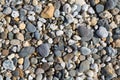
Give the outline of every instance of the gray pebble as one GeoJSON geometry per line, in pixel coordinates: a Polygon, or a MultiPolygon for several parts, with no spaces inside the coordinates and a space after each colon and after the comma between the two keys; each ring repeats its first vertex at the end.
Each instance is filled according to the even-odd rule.
{"type": "Polygon", "coordinates": [[[39,54],[43,57],[47,57],[49,54],[49,45],[46,43],[42,44],[37,48],[39,49],[37,49],[39,54]]]}
{"type": "Polygon", "coordinates": [[[54,13],[54,15],[57,19],[60,15],[60,12],[57,8],[54,13]]]}
{"type": "Polygon", "coordinates": [[[117,54],[117,50],[113,48],[110,46],[106,48],[106,50],[108,54],[109,55],[113,57],[114,56],[117,54]]]}
{"type": "Polygon", "coordinates": [[[84,41],[88,41],[92,39],[93,35],[93,31],[92,30],[87,28],[88,27],[80,26],[78,28],[78,32],[81,37],[81,40],[84,41]]]}
{"type": "Polygon", "coordinates": [[[43,77],[42,74],[38,74],[36,78],[36,80],[42,80],[43,77]]]}
{"type": "Polygon", "coordinates": [[[117,4],[118,0],[107,0],[106,5],[105,3],[105,8],[109,10],[109,9],[113,9],[117,4]]]}
{"type": "Polygon", "coordinates": [[[11,32],[9,32],[8,35],[8,39],[12,40],[14,36],[15,35],[11,32]]]}
{"type": "Polygon", "coordinates": [[[90,55],[91,51],[90,49],[86,47],[82,47],[80,50],[82,55],[90,55]]]}
{"type": "Polygon", "coordinates": [[[108,36],[108,32],[105,27],[102,27],[102,26],[97,30],[96,34],[101,38],[106,38],[108,36]]]}
{"type": "Polygon", "coordinates": [[[25,57],[23,67],[25,71],[30,65],[29,57],[25,57]]]}
{"type": "Polygon", "coordinates": [[[40,14],[40,13],[42,10],[42,6],[40,4],[39,6],[35,6],[34,9],[35,12],[39,14],[40,14]]]}
{"type": "Polygon", "coordinates": [[[24,47],[24,49],[23,47],[19,53],[20,58],[21,57],[25,57],[29,55],[30,55],[35,52],[35,48],[33,47],[24,47]]]}
{"type": "Polygon", "coordinates": [[[120,68],[119,69],[118,68],[116,72],[119,76],[120,74],[120,68]]]}
{"type": "Polygon", "coordinates": [[[40,32],[38,30],[34,32],[34,35],[35,39],[39,40],[40,38],[40,32]]]}
{"type": "Polygon", "coordinates": [[[6,7],[3,11],[4,14],[9,15],[12,11],[11,7],[6,7]]]}
{"type": "Polygon", "coordinates": [[[3,76],[1,74],[0,76],[0,80],[3,80],[3,76]]]}
{"type": "Polygon", "coordinates": [[[57,57],[61,57],[62,55],[61,51],[59,50],[55,50],[54,53],[57,57]]]}
{"type": "Polygon", "coordinates": [[[11,71],[15,70],[16,66],[15,68],[15,65],[14,65],[12,60],[5,60],[3,63],[3,67],[6,69],[13,70],[11,71]]]}
{"type": "Polygon", "coordinates": [[[89,70],[90,66],[90,62],[87,60],[81,62],[79,67],[79,71],[82,72],[89,70]]]}
{"type": "Polygon", "coordinates": [[[32,33],[36,31],[36,28],[32,23],[28,22],[27,25],[27,30],[32,33]]]}
{"type": "Polygon", "coordinates": [[[33,64],[37,64],[38,62],[37,58],[31,58],[31,63],[33,64]]]}
{"type": "Polygon", "coordinates": [[[67,24],[71,24],[74,20],[74,17],[70,14],[68,14],[67,16],[66,14],[67,24]]]}
{"type": "Polygon", "coordinates": [[[76,70],[70,70],[69,72],[70,76],[73,76],[71,77],[76,76],[76,70]]]}
{"type": "Polygon", "coordinates": [[[96,5],[96,12],[99,13],[103,11],[104,10],[104,6],[100,4],[96,5]]]}
{"type": "Polygon", "coordinates": [[[63,11],[66,13],[70,13],[72,9],[71,10],[71,6],[67,3],[63,6],[63,11]]]}

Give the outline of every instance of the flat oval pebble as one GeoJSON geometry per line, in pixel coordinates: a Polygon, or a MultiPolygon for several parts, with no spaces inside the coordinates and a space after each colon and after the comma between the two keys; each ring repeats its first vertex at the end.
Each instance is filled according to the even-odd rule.
{"type": "Polygon", "coordinates": [[[91,54],[91,50],[89,48],[85,47],[81,47],[81,49],[80,50],[82,55],[90,55],[91,54]]]}
{"type": "Polygon", "coordinates": [[[44,44],[39,45],[38,49],[37,49],[39,54],[43,57],[47,57],[49,54],[49,45],[46,43],[42,43],[44,44]]]}
{"type": "Polygon", "coordinates": [[[90,66],[90,62],[87,60],[81,62],[79,67],[79,71],[82,72],[89,70],[90,66]]]}
{"type": "Polygon", "coordinates": [[[108,36],[108,32],[105,27],[101,27],[103,26],[99,27],[99,28],[96,33],[97,33],[97,35],[101,38],[106,38],[108,36]]]}
{"type": "Polygon", "coordinates": [[[36,28],[32,23],[28,22],[27,25],[27,27],[26,27],[28,31],[32,33],[36,31],[36,28]]]}
{"type": "Polygon", "coordinates": [[[24,47],[24,49],[23,47],[19,53],[20,58],[21,57],[25,57],[30,55],[35,52],[35,48],[33,47],[24,47]]]}

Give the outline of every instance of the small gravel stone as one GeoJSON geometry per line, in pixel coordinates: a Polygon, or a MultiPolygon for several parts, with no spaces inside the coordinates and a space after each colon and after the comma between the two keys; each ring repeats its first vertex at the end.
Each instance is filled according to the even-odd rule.
{"type": "Polygon", "coordinates": [[[24,61],[24,60],[25,59],[22,58],[18,59],[18,64],[21,64],[22,65],[24,61]]]}
{"type": "Polygon", "coordinates": [[[16,39],[12,39],[10,42],[11,45],[20,45],[20,41],[16,39]]]}
{"type": "Polygon", "coordinates": [[[32,33],[36,31],[36,28],[32,23],[28,22],[27,25],[27,30],[32,33]]]}
{"type": "Polygon", "coordinates": [[[37,48],[39,49],[37,49],[39,54],[43,57],[47,57],[49,54],[49,45],[46,43],[42,44],[37,48]]]}
{"type": "Polygon", "coordinates": [[[39,61],[35,58],[31,58],[31,63],[33,64],[37,64],[38,62],[39,61]]]}
{"type": "Polygon", "coordinates": [[[43,11],[42,10],[41,17],[46,18],[52,18],[54,13],[54,9],[55,9],[53,5],[54,4],[49,3],[48,6],[47,5],[43,11]]]}
{"type": "Polygon", "coordinates": [[[71,75],[69,76],[75,76],[76,74],[76,70],[70,70],[69,74],[71,75]]]}
{"type": "Polygon", "coordinates": [[[35,48],[33,47],[24,47],[24,49],[23,47],[19,53],[20,58],[21,57],[25,57],[29,55],[30,55],[35,52],[35,48]]]}
{"type": "Polygon", "coordinates": [[[102,26],[96,31],[98,32],[96,32],[99,37],[102,38],[106,38],[108,36],[108,32],[105,27],[102,27],[102,26]]]}
{"type": "Polygon", "coordinates": [[[24,22],[23,22],[19,24],[19,29],[23,30],[23,28],[24,30],[26,26],[24,22]]]}
{"type": "Polygon", "coordinates": [[[43,77],[42,74],[38,74],[36,78],[36,80],[42,80],[43,77]]]}
{"type": "Polygon", "coordinates": [[[97,3],[96,8],[97,13],[99,13],[103,11],[104,10],[104,6],[100,4],[98,4],[97,3]]]}
{"type": "Polygon", "coordinates": [[[70,14],[68,14],[67,16],[66,14],[67,24],[71,24],[74,20],[73,16],[70,14]]]}
{"type": "Polygon", "coordinates": [[[11,17],[12,16],[14,18],[20,17],[19,16],[19,11],[12,11],[11,17]]]}
{"type": "Polygon", "coordinates": [[[24,70],[27,70],[30,65],[29,57],[25,57],[23,66],[24,70]]]}
{"type": "Polygon", "coordinates": [[[80,2],[80,0],[76,0],[75,3],[81,5],[81,6],[85,4],[86,4],[85,0],[81,0],[80,2]]]}
{"type": "Polygon", "coordinates": [[[79,67],[79,71],[82,72],[89,70],[90,66],[90,62],[87,60],[81,62],[79,67]]]}
{"type": "Polygon", "coordinates": [[[86,73],[89,77],[93,77],[94,76],[94,72],[92,70],[88,70],[90,71],[86,71],[88,72],[86,73]]]}
{"type": "Polygon", "coordinates": [[[38,41],[40,38],[40,33],[37,29],[37,31],[35,31],[34,36],[38,41]]]}
{"type": "Polygon", "coordinates": [[[59,31],[56,31],[56,35],[59,36],[63,35],[65,33],[61,30],[57,30],[59,31]]]}
{"type": "Polygon", "coordinates": [[[66,13],[71,13],[71,9],[72,10],[70,5],[66,3],[63,7],[63,11],[66,13]]]}
{"type": "Polygon", "coordinates": [[[3,51],[2,49],[2,54],[3,56],[7,56],[9,54],[9,50],[5,49],[3,51]]]}
{"type": "Polygon", "coordinates": [[[95,14],[95,12],[93,8],[91,6],[88,10],[88,13],[93,14],[95,14]]]}
{"type": "Polygon", "coordinates": [[[15,66],[13,63],[14,62],[10,60],[6,60],[3,62],[3,66],[6,70],[7,69],[14,71],[16,67],[15,66]]]}
{"type": "Polygon", "coordinates": [[[57,19],[60,15],[60,12],[57,8],[54,13],[54,15],[57,19]]]}
{"type": "Polygon", "coordinates": [[[17,39],[20,39],[18,40],[24,41],[24,35],[21,33],[17,33],[16,35],[17,39]]]}
{"type": "Polygon", "coordinates": [[[83,12],[84,11],[88,11],[89,5],[88,4],[84,4],[82,7],[83,12]]]}
{"type": "Polygon", "coordinates": [[[0,76],[0,80],[3,80],[3,76],[1,74],[0,76]]]}
{"type": "Polygon", "coordinates": [[[109,9],[113,9],[117,4],[118,0],[107,0],[106,5],[105,3],[105,8],[109,10],[109,9]]]}
{"type": "Polygon", "coordinates": [[[7,15],[11,14],[12,10],[11,7],[6,7],[3,11],[3,13],[7,15]]]}
{"type": "Polygon", "coordinates": [[[90,49],[86,47],[82,47],[80,50],[83,56],[84,55],[90,55],[91,51],[90,49]]]}

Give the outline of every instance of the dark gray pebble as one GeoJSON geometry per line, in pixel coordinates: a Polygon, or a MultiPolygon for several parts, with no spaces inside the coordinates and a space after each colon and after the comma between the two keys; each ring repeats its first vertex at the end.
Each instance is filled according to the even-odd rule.
{"type": "Polygon", "coordinates": [[[36,31],[36,27],[32,24],[33,23],[27,22],[27,30],[32,33],[36,31]]]}

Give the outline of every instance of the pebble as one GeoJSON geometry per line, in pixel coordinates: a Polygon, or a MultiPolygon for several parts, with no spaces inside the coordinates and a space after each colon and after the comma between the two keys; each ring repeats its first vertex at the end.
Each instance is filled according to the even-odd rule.
{"type": "Polygon", "coordinates": [[[22,48],[20,52],[19,53],[20,58],[21,57],[25,57],[29,55],[30,55],[35,52],[35,48],[30,46],[22,48]]]}
{"type": "Polygon", "coordinates": [[[84,11],[88,11],[89,5],[88,4],[84,4],[82,7],[83,12],[84,11]]]}
{"type": "Polygon", "coordinates": [[[21,33],[17,33],[16,36],[17,39],[23,41],[24,41],[24,35],[21,33]]]}
{"type": "Polygon", "coordinates": [[[82,7],[85,3],[86,4],[85,0],[80,0],[82,1],[78,0],[75,0],[75,3],[81,5],[82,7]]]}
{"type": "Polygon", "coordinates": [[[24,61],[24,60],[25,59],[22,58],[18,59],[18,64],[21,64],[22,65],[24,61]]]}
{"type": "Polygon", "coordinates": [[[54,15],[56,18],[60,17],[60,12],[57,8],[54,13],[54,15]]]}
{"type": "Polygon", "coordinates": [[[9,54],[9,50],[5,49],[3,51],[2,49],[2,54],[3,56],[7,56],[9,54]]]}
{"type": "Polygon", "coordinates": [[[115,47],[118,47],[119,49],[120,45],[120,39],[117,39],[115,42],[115,47]]]}
{"type": "Polygon", "coordinates": [[[37,75],[40,74],[44,73],[44,70],[41,68],[37,68],[36,73],[37,75]]]}
{"type": "Polygon", "coordinates": [[[32,0],[32,4],[35,6],[39,5],[38,4],[38,0],[32,0]]]}
{"type": "Polygon", "coordinates": [[[81,37],[81,40],[84,41],[89,41],[93,36],[93,31],[92,30],[87,28],[83,26],[79,26],[78,28],[78,32],[81,37]]]}
{"type": "Polygon", "coordinates": [[[42,80],[43,77],[42,74],[38,74],[36,78],[36,80],[42,80]]]}
{"type": "Polygon", "coordinates": [[[20,45],[20,41],[17,39],[12,39],[10,42],[11,45],[20,45]]]}
{"type": "Polygon", "coordinates": [[[41,14],[41,17],[44,18],[52,18],[54,13],[54,9],[55,9],[53,5],[54,4],[49,3],[48,6],[45,7],[41,14]]]}
{"type": "Polygon", "coordinates": [[[14,71],[16,67],[14,66],[16,65],[14,65],[12,60],[5,60],[3,63],[3,69],[4,67],[7,71],[7,69],[14,71]]]}
{"type": "Polygon", "coordinates": [[[38,62],[39,61],[35,58],[31,58],[31,63],[33,64],[37,64],[38,62]]]}
{"type": "Polygon", "coordinates": [[[66,13],[71,13],[71,9],[72,10],[70,5],[67,3],[63,6],[63,11],[66,13]]]}
{"type": "Polygon", "coordinates": [[[39,40],[40,38],[40,33],[37,29],[37,31],[35,31],[34,35],[35,39],[39,40]]]}
{"type": "Polygon", "coordinates": [[[109,10],[109,9],[113,9],[117,4],[118,0],[107,0],[106,5],[105,3],[105,8],[109,10]]]}
{"type": "Polygon", "coordinates": [[[6,7],[5,9],[4,7],[3,13],[7,15],[11,14],[12,10],[11,7],[6,7]]]}
{"type": "Polygon", "coordinates": [[[24,22],[23,22],[19,24],[19,29],[24,30],[26,26],[24,22]]]}
{"type": "Polygon", "coordinates": [[[36,28],[32,23],[28,22],[26,27],[28,31],[32,33],[36,31],[36,28]]]}
{"type": "Polygon", "coordinates": [[[79,69],[79,72],[83,72],[89,70],[90,66],[90,62],[87,60],[83,61],[80,63],[79,69]]]}
{"type": "Polygon", "coordinates": [[[88,13],[93,14],[95,14],[95,12],[93,8],[91,6],[88,10],[88,13]]]}
{"type": "Polygon", "coordinates": [[[89,48],[85,47],[81,47],[81,49],[80,50],[82,55],[90,55],[91,54],[91,50],[89,48]]]}
{"type": "Polygon", "coordinates": [[[3,76],[1,74],[0,76],[0,80],[3,80],[3,76]]]}
{"type": "Polygon", "coordinates": [[[86,74],[90,77],[93,77],[94,76],[94,72],[92,70],[88,70],[86,74]]]}
{"type": "Polygon", "coordinates": [[[67,24],[71,24],[74,20],[73,16],[70,14],[68,14],[67,16],[66,14],[67,24]]]}
{"type": "Polygon", "coordinates": [[[108,32],[105,27],[101,26],[101,28],[100,26],[96,33],[100,38],[104,38],[108,37],[108,32]]]}
{"type": "Polygon", "coordinates": [[[56,35],[59,36],[61,36],[65,33],[61,30],[57,30],[59,31],[56,31],[56,35]]]}
{"type": "Polygon", "coordinates": [[[27,70],[30,65],[29,57],[25,57],[23,65],[24,70],[27,70]]]}
{"type": "Polygon", "coordinates": [[[105,48],[107,49],[106,50],[108,54],[109,55],[113,57],[114,56],[117,54],[117,50],[113,48],[110,46],[105,48]]]}
{"type": "Polygon", "coordinates": [[[103,11],[104,10],[104,6],[100,4],[97,4],[96,7],[96,12],[99,13],[103,11]]]}
{"type": "Polygon", "coordinates": [[[39,45],[38,50],[37,48],[39,55],[40,53],[41,57],[47,57],[49,54],[49,49],[50,49],[48,44],[46,43],[42,43],[44,44],[39,45]]]}
{"type": "Polygon", "coordinates": [[[36,5],[34,9],[35,12],[39,14],[41,13],[42,9],[42,5],[40,4],[38,5],[36,5]]]}
{"type": "Polygon", "coordinates": [[[112,17],[112,14],[108,11],[106,10],[99,14],[100,17],[105,19],[106,17],[108,19],[112,17]]]}
{"type": "Polygon", "coordinates": [[[19,17],[19,11],[12,11],[11,15],[14,19],[15,18],[19,17]]]}
{"type": "Polygon", "coordinates": [[[76,76],[76,70],[70,70],[69,72],[70,76],[73,76],[71,77],[76,76]]]}

